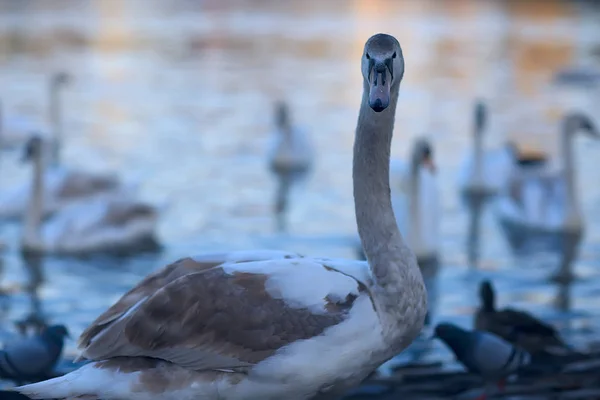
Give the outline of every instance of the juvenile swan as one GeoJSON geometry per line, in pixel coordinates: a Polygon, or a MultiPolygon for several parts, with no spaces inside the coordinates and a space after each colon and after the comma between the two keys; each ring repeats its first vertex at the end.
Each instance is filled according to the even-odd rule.
{"type": "Polygon", "coordinates": [[[152,206],[130,198],[123,192],[121,196],[107,197],[97,197],[72,203],[47,220],[43,222],[45,194],[45,181],[44,143],[39,136],[33,136],[27,145],[23,159],[33,161],[33,177],[30,196],[21,245],[24,251],[40,253],[78,254],[111,251],[154,250],[158,245],[155,236],[155,230],[158,219],[158,211],[152,206]]]}
{"type": "Polygon", "coordinates": [[[495,209],[499,221],[509,236],[520,241],[529,236],[533,238],[543,236],[568,234],[579,235],[583,232],[584,220],[579,202],[576,181],[576,167],[574,157],[573,141],[577,132],[584,132],[595,138],[600,140],[600,133],[590,118],[581,114],[569,114],[562,120],[561,147],[564,165],[563,169],[557,172],[543,167],[527,172],[520,170],[514,173],[503,195],[497,200],[495,209]]]}
{"type": "Polygon", "coordinates": [[[33,398],[71,398],[82,396],[105,399],[160,400],[225,399],[298,400],[338,396],[357,384],[377,367],[409,345],[422,329],[427,308],[426,291],[414,255],[404,242],[395,222],[389,194],[389,172],[390,148],[399,87],[404,71],[404,61],[400,45],[394,37],[378,33],[366,42],[361,62],[364,88],[356,132],[353,168],[355,209],[359,233],[369,262],[304,257],[283,251],[257,251],[208,254],[182,259],[149,276],[126,294],[87,328],[79,342],[83,357],[94,361],[78,370],[58,378],[15,389],[33,398]]]}

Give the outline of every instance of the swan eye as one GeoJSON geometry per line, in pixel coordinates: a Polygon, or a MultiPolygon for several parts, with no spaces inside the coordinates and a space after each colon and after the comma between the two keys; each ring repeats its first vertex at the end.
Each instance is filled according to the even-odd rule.
{"type": "Polygon", "coordinates": [[[367,52],[365,55],[368,61],[369,60],[371,59],[371,58],[369,54],[367,52]]]}
{"type": "Polygon", "coordinates": [[[395,51],[392,56],[393,59],[396,58],[397,55],[395,51]]]}

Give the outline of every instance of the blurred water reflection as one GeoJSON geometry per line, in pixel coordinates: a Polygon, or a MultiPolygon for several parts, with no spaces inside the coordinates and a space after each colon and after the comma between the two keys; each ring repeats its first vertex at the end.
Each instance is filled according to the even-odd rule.
{"type": "MultiPolygon", "coordinates": [[[[6,327],[30,314],[67,323],[74,336],[146,273],[180,256],[217,248],[234,249],[258,247],[284,248],[307,254],[354,257],[351,239],[356,231],[351,198],[351,149],[361,86],[357,64],[365,39],[376,31],[390,32],[400,39],[408,63],[401,93],[393,155],[402,156],[413,137],[426,133],[434,140],[443,203],[441,267],[436,282],[434,320],[449,319],[469,326],[476,303],[476,288],[483,276],[493,278],[499,290],[499,302],[527,308],[569,330],[569,338],[579,344],[598,329],[600,237],[600,190],[594,170],[600,145],[582,139],[576,147],[586,231],[574,266],[579,280],[559,290],[559,305],[555,306],[557,288],[546,279],[558,264],[536,254],[532,259],[515,258],[487,206],[482,203],[471,213],[459,198],[455,180],[458,165],[471,141],[471,110],[474,97],[486,98],[491,116],[489,147],[512,138],[556,156],[559,118],[574,107],[595,115],[599,90],[551,84],[553,75],[562,67],[599,67],[600,9],[590,3],[559,1],[421,1],[345,0],[288,2],[254,1],[63,0],[47,2],[1,0],[0,5],[0,97],[7,111],[46,121],[46,80],[52,71],[66,70],[76,78],[65,94],[65,162],[79,168],[119,171],[125,177],[142,177],[141,196],[151,201],[171,203],[162,220],[161,235],[168,247],[164,255],[131,259],[45,259],[41,269],[11,250],[6,252],[2,288],[11,293],[10,306],[0,321],[6,327]],[[311,131],[318,154],[314,174],[293,200],[289,236],[272,233],[271,202],[274,184],[265,166],[266,140],[271,127],[271,105],[276,98],[289,98],[296,119],[311,131]]],[[[3,154],[0,167],[2,188],[28,179],[28,171],[3,154]]],[[[8,223],[0,233],[16,249],[19,227],[8,223]]],[[[451,357],[436,345],[429,357],[451,357]]]]}

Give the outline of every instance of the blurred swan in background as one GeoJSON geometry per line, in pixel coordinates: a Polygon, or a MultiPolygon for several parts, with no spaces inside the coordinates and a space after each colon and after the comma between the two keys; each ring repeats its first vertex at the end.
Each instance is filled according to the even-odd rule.
{"type": "MultiPolygon", "coordinates": [[[[439,254],[439,211],[440,207],[438,196],[437,180],[433,158],[433,151],[430,142],[422,137],[415,140],[413,146],[409,165],[402,160],[395,159],[390,162],[390,180],[392,204],[397,224],[405,235],[410,248],[416,255],[420,266],[438,260],[439,254]]],[[[359,243],[357,247],[359,258],[364,259],[364,253],[359,243]]]]}
{"type": "Polygon", "coordinates": [[[84,254],[84,253],[156,250],[159,246],[154,234],[159,214],[155,207],[133,199],[124,192],[119,195],[102,197],[98,196],[71,203],[63,208],[49,219],[43,222],[44,206],[45,164],[44,157],[48,153],[44,151],[45,143],[39,136],[33,136],[27,144],[24,159],[33,162],[33,179],[23,233],[21,247],[24,252],[35,253],[84,254]]]}
{"type": "Polygon", "coordinates": [[[495,195],[505,184],[513,164],[513,156],[508,148],[502,147],[494,149],[484,149],[483,141],[485,128],[488,120],[486,105],[481,101],[476,101],[474,109],[474,115],[473,144],[467,157],[463,159],[459,174],[459,186],[463,195],[468,196],[486,196],[495,195]]]}
{"type": "Polygon", "coordinates": [[[528,171],[521,168],[513,171],[508,186],[501,197],[497,198],[496,207],[497,215],[501,224],[510,235],[549,234],[563,233],[572,234],[580,234],[583,230],[583,220],[577,193],[573,143],[574,135],[581,130],[596,138],[600,138],[600,134],[592,122],[587,116],[580,114],[569,114],[562,120],[561,147],[563,163],[562,169],[554,171],[548,167],[537,168],[528,171]]]}
{"type": "Polygon", "coordinates": [[[270,169],[277,179],[274,210],[278,231],[286,230],[286,216],[289,206],[289,197],[293,184],[305,179],[313,164],[314,155],[312,147],[306,132],[298,127],[292,125],[287,104],[283,102],[278,102],[275,108],[275,130],[268,157],[270,169]]]}
{"type": "MultiPolygon", "coordinates": [[[[50,215],[72,201],[91,196],[123,190],[124,186],[115,174],[91,172],[73,169],[60,164],[60,152],[63,141],[62,110],[60,98],[60,91],[71,79],[64,73],[59,73],[52,76],[49,87],[49,116],[52,130],[50,162],[51,168],[45,170],[45,188],[44,217],[50,215]]],[[[30,191],[29,184],[26,182],[20,185],[3,190],[0,196],[0,218],[20,218],[24,213],[30,191]]],[[[27,136],[22,132],[14,136],[15,143],[21,141],[25,143],[30,136],[32,131],[37,131],[29,129],[27,136]]],[[[134,191],[136,184],[130,184],[129,189],[134,191]]],[[[22,129],[26,129],[29,125],[25,124],[22,129]]]]}

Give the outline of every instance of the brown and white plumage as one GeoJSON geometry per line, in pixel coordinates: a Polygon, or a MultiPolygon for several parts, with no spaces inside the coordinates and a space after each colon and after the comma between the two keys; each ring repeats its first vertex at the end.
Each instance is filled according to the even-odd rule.
{"type": "Polygon", "coordinates": [[[105,196],[96,196],[86,200],[75,201],[63,207],[60,211],[45,219],[46,188],[43,159],[45,142],[39,136],[33,136],[28,143],[25,158],[33,163],[33,179],[21,246],[24,251],[38,253],[79,254],[101,252],[134,252],[140,250],[155,250],[159,245],[154,235],[160,211],[154,206],[133,198],[128,192],[123,191],[105,196]]]}
{"type": "Polygon", "coordinates": [[[149,276],[127,293],[84,332],[79,340],[82,356],[93,361],[76,371],[56,379],[16,388],[20,392],[34,398],[100,398],[105,400],[200,399],[221,399],[302,400],[341,395],[411,343],[421,330],[427,310],[427,299],[423,280],[414,255],[403,241],[394,219],[389,194],[389,153],[399,86],[404,70],[401,48],[396,39],[379,33],[368,40],[362,60],[364,89],[354,148],[354,194],[358,229],[368,261],[342,260],[306,257],[282,251],[257,251],[210,254],[182,259],[149,276]]]}

